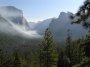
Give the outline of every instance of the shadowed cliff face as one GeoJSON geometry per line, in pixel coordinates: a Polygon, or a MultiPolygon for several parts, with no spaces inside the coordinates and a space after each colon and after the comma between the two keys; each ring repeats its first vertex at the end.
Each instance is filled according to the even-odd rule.
{"type": "Polygon", "coordinates": [[[74,40],[80,38],[81,38],[86,35],[88,31],[86,29],[85,30],[81,24],[71,24],[72,20],[70,18],[71,14],[72,16],[73,14],[69,12],[65,13],[66,12],[61,12],[58,18],[52,20],[52,21],[49,26],[49,28],[53,34],[53,35],[55,38],[56,39],[60,41],[65,41],[67,37],[67,30],[70,29],[70,33],[73,39],[74,40]]]}
{"type": "Polygon", "coordinates": [[[7,19],[16,24],[25,26],[29,27],[28,24],[28,23],[24,17],[23,18],[23,14],[22,11],[12,6],[6,6],[4,7],[0,7],[0,14],[3,18],[7,19]]]}
{"type": "Polygon", "coordinates": [[[77,40],[76,39],[84,37],[88,32],[86,29],[85,30],[81,24],[71,24],[72,20],[71,21],[70,16],[73,16],[74,14],[70,12],[64,13],[66,12],[61,12],[58,18],[51,18],[40,22],[34,23],[35,22],[30,23],[31,25],[29,26],[33,29],[31,30],[36,30],[38,34],[43,35],[46,28],[49,28],[53,35],[56,41],[65,41],[67,37],[67,30],[70,29],[71,37],[72,35],[73,40],[77,40]]]}

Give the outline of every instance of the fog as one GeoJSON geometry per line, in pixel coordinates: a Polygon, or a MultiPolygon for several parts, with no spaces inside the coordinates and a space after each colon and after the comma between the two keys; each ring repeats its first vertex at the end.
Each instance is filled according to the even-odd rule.
{"type": "Polygon", "coordinates": [[[7,19],[7,22],[2,21],[4,22],[0,22],[0,32],[1,32],[12,35],[17,35],[29,38],[38,38],[43,37],[41,35],[37,34],[37,32],[33,30],[34,31],[30,30],[26,30],[25,27],[26,26],[20,25],[14,24],[14,23],[4,17],[6,21],[7,19]]]}
{"type": "MultiPolygon", "coordinates": [[[[24,28],[27,26],[23,25],[25,24],[21,25],[17,23],[19,22],[24,23],[24,21],[21,21],[16,22],[17,24],[15,24],[15,22],[10,21],[14,19],[9,19],[11,18],[9,17],[13,18],[12,17],[16,18],[21,17],[23,17],[23,15],[22,11],[12,6],[6,6],[4,7],[0,7],[0,32],[1,32],[12,35],[21,36],[29,38],[41,38],[42,36],[38,34],[35,30],[29,30],[31,29],[28,30],[24,28]]],[[[20,19],[15,19],[18,20],[20,19]]],[[[21,19],[23,20],[23,18],[21,19]]]]}

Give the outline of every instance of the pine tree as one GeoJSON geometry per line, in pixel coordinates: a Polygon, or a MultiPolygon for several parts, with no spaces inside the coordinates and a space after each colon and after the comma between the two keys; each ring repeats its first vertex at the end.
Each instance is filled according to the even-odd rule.
{"type": "MultiPolygon", "coordinates": [[[[88,46],[89,44],[88,45],[89,40],[88,42],[87,38],[84,39],[79,39],[77,42],[77,59],[76,57],[77,64],[74,66],[79,67],[89,67],[90,65],[90,56],[87,55],[87,51],[90,50],[89,48],[88,50],[89,47],[90,48],[89,46],[88,47],[87,49],[87,44],[88,46]]],[[[88,54],[89,54],[89,53],[88,52],[88,54]]]]}
{"type": "Polygon", "coordinates": [[[56,67],[70,67],[70,65],[69,65],[67,56],[65,56],[65,52],[61,50],[60,51],[58,57],[58,66],[56,67]]]}
{"type": "Polygon", "coordinates": [[[60,53],[59,51],[58,60],[58,67],[65,67],[63,66],[64,64],[63,58],[64,56],[64,52],[62,50],[60,53]]]}
{"type": "Polygon", "coordinates": [[[20,56],[18,52],[15,52],[14,55],[13,63],[13,67],[23,67],[22,61],[20,56]]]}
{"type": "Polygon", "coordinates": [[[72,59],[72,51],[73,53],[72,46],[72,41],[70,31],[70,29],[68,29],[67,32],[68,32],[66,42],[66,50],[65,50],[68,61],[68,62],[70,65],[71,67],[72,59]]]}
{"type": "MultiPolygon", "coordinates": [[[[80,64],[76,66],[82,67],[83,66],[84,67],[89,67],[90,65],[89,66],[90,59],[90,52],[89,54],[90,50],[90,44],[89,46],[90,42],[90,37],[87,37],[89,38],[87,38],[79,43],[78,46],[78,52],[77,50],[78,54],[77,53],[78,57],[78,61],[80,61],[80,64]],[[79,60],[79,58],[80,58],[80,59],[79,60]],[[88,60],[87,61],[87,59],[88,59],[88,60]],[[88,65],[88,66],[87,66],[87,65],[88,65]]],[[[84,27],[88,28],[86,29],[89,30],[89,33],[90,31],[90,21],[87,21],[87,20],[90,16],[90,0],[85,0],[82,6],[81,6],[76,14],[77,17],[78,15],[79,19],[74,23],[82,23],[84,27]]],[[[89,34],[89,36],[90,36],[90,32],[89,34]]]]}
{"type": "Polygon", "coordinates": [[[89,24],[90,21],[85,21],[89,18],[90,14],[90,0],[85,0],[83,4],[79,9],[76,14],[76,16],[81,17],[77,19],[79,20],[75,21],[75,23],[82,23],[83,25],[84,27],[89,28],[90,28],[90,22],[89,24]],[[83,21],[84,22],[82,22],[82,21],[83,21]]]}
{"type": "Polygon", "coordinates": [[[71,50],[72,42],[70,34],[70,30],[66,31],[68,32],[67,36],[66,45],[66,54],[68,58],[71,58],[71,50]]]}
{"type": "Polygon", "coordinates": [[[6,52],[4,50],[0,49],[0,67],[12,67],[12,63],[11,59],[10,55],[9,57],[7,53],[6,55],[6,52]]]}
{"type": "Polygon", "coordinates": [[[39,56],[38,55],[39,61],[39,67],[42,67],[42,61],[43,57],[42,50],[42,44],[39,44],[39,52],[38,50],[39,56]]]}
{"type": "Polygon", "coordinates": [[[86,36],[85,40],[81,43],[82,48],[80,49],[82,49],[82,53],[81,54],[82,58],[80,64],[82,66],[86,67],[90,67],[90,52],[89,54],[90,48],[90,36],[86,36]]]}
{"type": "Polygon", "coordinates": [[[5,62],[4,58],[4,54],[2,50],[0,48],[0,67],[4,67],[4,62],[5,62]]]}
{"type": "Polygon", "coordinates": [[[53,43],[53,38],[51,33],[48,28],[47,30],[46,28],[44,39],[41,45],[40,44],[39,55],[40,63],[40,67],[56,67],[57,65],[57,60],[58,56],[57,58],[57,52],[55,47],[53,43]]]}
{"type": "Polygon", "coordinates": [[[35,51],[31,50],[29,56],[27,60],[28,64],[28,66],[33,67],[38,67],[39,63],[38,65],[38,56],[37,51],[35,51]]]}

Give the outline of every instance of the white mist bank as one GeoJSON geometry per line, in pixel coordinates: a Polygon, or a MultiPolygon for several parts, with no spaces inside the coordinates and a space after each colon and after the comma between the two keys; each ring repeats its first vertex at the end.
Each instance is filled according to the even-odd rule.
{"type": "Polygon", "coordinates": [[[42,36],[38,34],[35,30],[26,30],[24,26],[17,25],[13,25],[14,29],[23,36],[29,38],[41,38],[42,36]]]}
{"type": "Polygon", "coordinates": [[[5,20],[7,20],[7,22],[0,22],[0,32],[7,33],[5,34],[17,35],[29,38],[41,38],[41,34],[40,36],[36,31],[28,30],[25,29],[25,26],[17,25],[12,22],[11,21],[5,18],[5,20]]]}
{"type": "MultiPolygon", "coordinates": [[[[19,36],[27,37],[27,38],[41,38],[42,36],[38,34],[35,30],[30,30],[30,29],[28,30],[26,29],[27,25],[25,25],[26,22],[28,24],[28,22],[24,21],[25,19],[23,19],[24,17],[23,17],[23,14],[22,11],[20,9],[18,9],[12,6],[5,6],[5,7],[0,7],[0,32],[6,33],[6,34],[10,34],[10,35],[18,35],[19,36]],[[17,20],[13,22],[12,20],[17,20]],[[19,17],[22,17],[19,19],[19,17]],[[17,22],[15,23],[15,22],[17,22]],[[22,23],[20,24],[20,23],[22,23]],[[19,24],[18,24],[19,23],[19,24]]],[[[29,25],[28,25],[29,26],[29,25]]],[[[29,27],[28,28],[29,28],[29,27]]]]}

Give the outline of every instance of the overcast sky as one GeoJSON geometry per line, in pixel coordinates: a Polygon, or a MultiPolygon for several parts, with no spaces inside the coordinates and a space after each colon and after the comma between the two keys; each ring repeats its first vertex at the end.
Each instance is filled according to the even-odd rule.
{"type": "Polygon", "coordinates": [[[73,13],[75,13],[78,9],[80,6],[81,5],[82,5],[84,0],[0,0],[0,6],[14,6],[22,10],[23,10],[24,15],[27,20],[30,21],[38,21],[43,20],[48,18],[57,17],[59,17],[57,16],[61,13],[60,12],[64,11],[65,12],[69,11],[73,13]]]}

